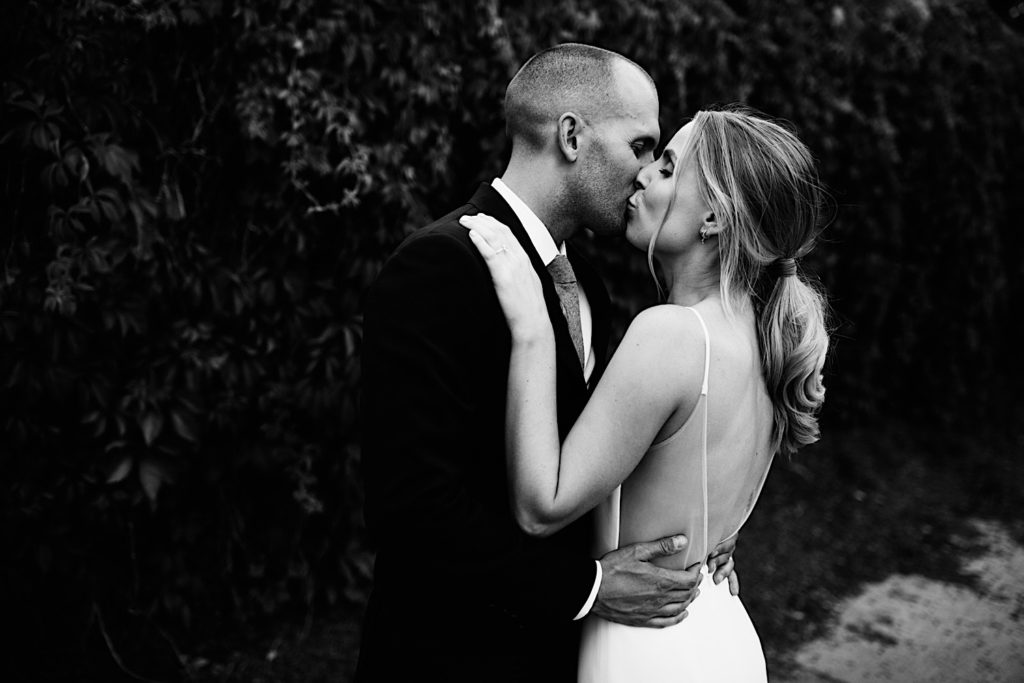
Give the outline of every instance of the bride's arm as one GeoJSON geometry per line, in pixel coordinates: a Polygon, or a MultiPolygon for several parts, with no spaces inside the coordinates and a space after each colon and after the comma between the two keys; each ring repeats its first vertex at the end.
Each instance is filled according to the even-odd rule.
{"type": "Polygon", "coordinates": [[[678,312],[660,307],[644,311],[633,321],[586,406],[559,450],[555,417],[553,365],[541,368],[541,353],[553,360],[553,352],[542,351],[542,345],[514,344],[509,376],[508,435],[509,468],[514,487],[515,509],[520,526],[533,535],[550,535],[597,505],[633,471],[662,428],[677,409],[689,414],[699,393],[700,377],[689,377],[686,348],[702,350],[702,340],[693,335],[678,312]],[[685,396],[682,387],[693,386],[692,396],[685,396]]]}
{"type": "Polygon", "coordinates": [[[690,412],[698,397],[703,361],[703,335],[693,328],[692,316],[682,316],[670,307],[659,307],[643,312],[634,320],[586,407],[562,445],[558,439],[556,395],[555,342],[538,278],[514,236],[498,223],[482,218],[463,221],[471,230],[472,239],[486,259],[512,334],[506,429],[509,476],[517,521],[527,533],[543,536],[555,532],[594,507],[630,474],[675,410],[690,412]]]}

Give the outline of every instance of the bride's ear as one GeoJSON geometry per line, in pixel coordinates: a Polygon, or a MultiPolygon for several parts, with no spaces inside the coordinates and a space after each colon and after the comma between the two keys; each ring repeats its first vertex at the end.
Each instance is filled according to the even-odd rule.
{"type": "Polygon", "coordinates": [[[557,130],[558,136],[557,142],[559,151],[568,163],[573,163],[578,159],[580,142],[579,137],[585,125],[582,118],[573,112],[566,112],[559,117],[557,130]]]}
{"type": "Polygon", "coordinates": [[[709,211],[704,213],[702,217],[701,232],[702,235],[710,236],[714,236],[720,233],[721,229],[716,220],[714,212],[709,211]]]}

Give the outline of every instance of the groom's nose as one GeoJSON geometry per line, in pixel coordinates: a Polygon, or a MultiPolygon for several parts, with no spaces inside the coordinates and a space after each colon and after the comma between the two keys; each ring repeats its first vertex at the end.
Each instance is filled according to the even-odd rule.
{"type": "Polygon", "coordinates": [[[650,181],[650,175],[652,171],[651,164],[647,164],[640,169],[634,181],[634,186],[635,190],[639,190],[646,189],[650,181]]]}

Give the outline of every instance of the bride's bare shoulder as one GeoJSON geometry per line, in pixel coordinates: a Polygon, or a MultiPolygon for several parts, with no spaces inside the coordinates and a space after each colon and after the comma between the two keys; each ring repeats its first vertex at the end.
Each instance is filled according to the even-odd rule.
{"type": "Polygon", "coordinates": [[[632,333],[636,335],[641,333],[645,337],[652,337],[656,340],[663,343],[671,343],[690,340],[696,336],[703,340],[703,330],[697,316],[693,311],[687,307],[671,304],[661,304],[643,310],[633,319],[627,332],[627,337],[632,333]]]}
{"type": "Polygon", "coordinates": [[[704,333],[698,318],[692,311],[677,305],[665,304],[651,307],[640,312],[632,321],[620,345],[620,349],[627,349],[644,355],[661,365],[668,363],[675,365],[680,363],[684,366],[691,366],[691,361],[698,362],[703,368],[704,346],[704,333]]]}

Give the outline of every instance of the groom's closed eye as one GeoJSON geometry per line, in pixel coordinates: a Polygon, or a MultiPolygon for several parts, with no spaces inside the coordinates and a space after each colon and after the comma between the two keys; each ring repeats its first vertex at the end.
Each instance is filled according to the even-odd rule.
{"type": "Polygon", "coordinates": [[[636,157],[639,159],[646,154],[651,154],[653,157],[653,151],[655,146],[655,142],[653,138],[641,138],[630,143],[636,157]]]}

